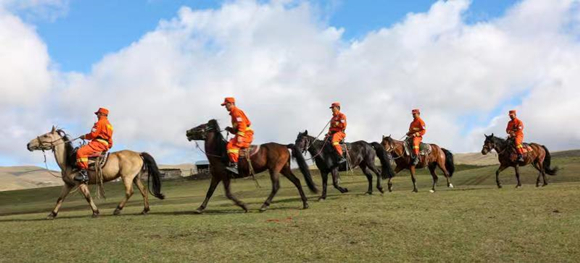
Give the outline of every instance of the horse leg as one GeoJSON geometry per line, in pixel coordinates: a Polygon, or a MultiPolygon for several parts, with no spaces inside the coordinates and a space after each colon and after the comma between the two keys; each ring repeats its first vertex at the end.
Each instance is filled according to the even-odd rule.
{"type": "Polygon", "coordinates": [[[116,215],[120,215],[122,209],[123,209],[127,202],[133,194],[134,192],[132,186],[132,179],[128,177],[123,177],[123,181],[125,188],[125,196],[118,205],[113,214],[116,215]]]}
{"type": "Polygon", "coordinates": [[[194,213],[199,214],[203,213],[203,212],[207,206],[208,203],[221,179],[217,177],[213,176],[212,176],[209,188],[206,194],[206,196],[203,202],[194,212],[194,213]]]}
{"type": "Polygon", "coordinates": [[[272,185],[272,189],[270,194],[262,206],[259,211],[262,212],[266,211],[280,187],[279,173],[275,171],[271,170],[270,171],[270,176],[272,185]]]}
{"type": "Polygon", "coordinates": [[[319,197],[319,201],[325,200],[327,196],[327,190],[328,172],[322,172],[321,170],[322,184],[323,188],[321,196],[319,197]]]}
{"type": "Polygon", "coordinates": [[[548,184],[545,171],[544,169],[543,162],[539,162],[539,160],[536,164],[538,165],[534,167],[539,171],[540,174],[539,176],[538,177],[536,186],[538,187],[539,185],[540,180],[540,176],[541,175],[543,179],[543,183],[542,187],[547,186],[548,184]]]}
{"type": "Polygon", "coordinates": [[[344,193],[348,192],[348,189],[346,188],[341,187],[339,184],[339,176],[338,169],[336,168],[331,171],[333,183],[333,186],[337,189],[342,193],[344,193]]]}
{"type": "Polygon", "coordinates": [[[532,164],[535,169],[538,170],[539,173],[536,181],[536,187],[539,187],[540,185],[542,173],[539,167],[538,166],[538,162],[533,162],[532,164]]]}
{"type": "Polygon", "coordinates": [[[372,195],[372,189],[373,180],[372,175],[369,170],[365,165],[361,165],[361,169],[365,176],[366,176],[368,183],[368,189],[366,193],[366,194],[371,195],[372,195]]]}
{"type": "Polygon", "coordinates": [[[437,166],[443,173],[446,179],[448,189],[449,188],[454,188],[454,186],[451,181],[451,177],[446,167],[445,166],[445,161],[442,160],[437,162],[437,166]]]}
{"type": "Polygon", "coordinates": [[[434,194],[436,186],[438,181],[438,177],[435,171],[436,167],[437,166],[433,163],[429,165],[428,168],[432,176],[433,180],[432,189],[429,191],[434,194]]]}
{"type": "Polygon", "coordinates": [[[518,188],[522,187],[520,179],[519,166],[520,165],[517,165],[514,167],[516,176],[517,182],[516,188],[518,188]]]}
{"type": "Polygon", "coordinates": [[[93,201],[87,184],[79,184],[79,189],[89,204],[92,210],[93,214],[93,218],[94,218],[98,217],[100,213],[98,209],[93,201]]]}
{"type": "Polygon", "coordinates": [[[382,179],[381,176],[381,172],[373,165],[367,165],[368,169],[370,169],[377,177],[377,186],[376,186],[378,190],[382,193],[384,193],[384,190],[381,183],[382,179]]]}
{"type": "Polygon", "coordinates": [[[231,189],[230,187],[231,181],[229,177],[226,177],[223,182],[225,191],[226,193],[226,197],[231,200],[238,206],[244,210],[246,212],[248,212],[248,210],[245,204],[237,198],[231,193],[231,189]]]}
{"type": "Polygon", "coordinates": [[[148,194],[147,190],[143,184],[140,178],[141,176],[141,174],[140,174],[134,178],[133,181],[139,190],[143,198],[144,204],[144,208],[142,212],[143,215],[146,215],[150,210],[148,199],[148,194]]]}
{"type": "Polygon", "coordinates": [[[410,169],[411,177],[413,184],[413,192],[417,193],[418,191],[416,184],[415,167],[416,166],[411,166],[410,169]]]}
{"type": "Polygon", "coordinates": [[[496,171],[496,183],[498,188],[502,188],[502,186],[499,178],[499,174],[508,167],[501,165],[500,166],[496,171]]]}
{"type": "Polygon", "coordinates": [[[290,180],[295,186],[298,190],[300,195],[303,202],[303,209],[308,209],[309,207],[308,203],[307,202],[307,198],[303,190],[303,188],[301,184],[299,179],[294,175],[289,167],[287,168],[285,168],[282,172],[282,174],[290,180]]]}
{"type": "Polygon", "coordinates": [[[55,206],[51,213],[47,216],[47,219],[53,219],[57,217],[58,213],[59,210],[61,206],[65,199],[68,195],[72,189],[73,187],[65,183],[62,188],[61,191],[59,198],[58,198],[55,206]]]}
{"type": "MultiPolygon", "coordinates": [[[[389,178],[388,179],[388,191],[391,192],[392,192],[393,188],[392,180],[394,176],[389,178]]],[[[397,166],[394,171],[395,175],[404,169],[400,168],[402,167],[397,166]]]]}

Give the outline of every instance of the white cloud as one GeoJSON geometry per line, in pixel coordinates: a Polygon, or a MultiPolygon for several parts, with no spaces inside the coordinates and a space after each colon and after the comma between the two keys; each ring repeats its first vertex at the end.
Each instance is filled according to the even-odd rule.
{"type": "MultiPolygon", "coordinates": [[[[578,38],[578,1],[527,0],[514,6],[505,16],[491,21],[469,24],[462,17],[469,7],[469,0],[439,1],[426,13],[410,14],[396,25],[371,32],[357,40],[344,40],[343,29],[328,26],[321,12],[315,6],[303,1],[275,1],[264,3],[248,0],[228,2],[218,9],[202,10],[180,9],[176,18],[160,22],[159,27],[124,49],[103,58],[88,74],[60,73],[57,81],[50,82],[49,58],[42,68],[54,96],[48,106],[53,121],[65,121],[80,133],[79,127],[89,128],[92,123],[91,111],[101,106],[110,107],[117,142],[133,149],[149,151],[165,160],[183,161],[192,156],[192,144],[185,141],[184,130],[216,117],[225,126],[229,120],[226,111],[219,106],[224,96],[235,96],[254,124],[257,142],[277,141],[283,143],[293,142],[298,131],[307,129],[316,134],[330,118],[329,103],[340,100],[349,119],[348,140],[378,141],[383,134],[403,135],[410,121],[410,110],[417,107],[423,110],[428,129],[426,139],[458,152],[480,150],[483,132],[504,134],[506,102],[517,101],[517,96],[524,96],[517,106],[526,125],[526,137],[557,149],[579,147],[580,121],[573,113],[580,101],[577,87],[580,58],[578,38]],[[500,108],[501,115],[485,120],[500,108]],[[467,118],[475,118],[467,127],[463,124],[467,118]],[[570,125],[564,129],[555,129],[563,124],[570,125]]],[[[19,122],[17,112],[8,119],[27,131],[37,129],[39,124],[19,122]]],[[[18,99],[0,100],[1,104],[13,108],[18,99]]],[[[7,152],[13,144],[7,143],[0,151],[7,152]]]]}

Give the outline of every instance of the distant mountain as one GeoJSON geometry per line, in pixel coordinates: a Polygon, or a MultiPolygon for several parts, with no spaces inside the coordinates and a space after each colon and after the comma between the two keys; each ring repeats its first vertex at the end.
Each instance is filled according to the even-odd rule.
{"type": "MultiPolygon", "coordinates": [[[[4,191],[24,189],[44,187],[63,185],[62,179],[52,176],[46,169],[34,166],[14,166],[12,167],[0,167],[0,191],[4,191]]],[[[53,171],[56,175],[60,175],[60,172],[53,171]]]]}
{"type": "MultiPolygon", "coordinates": [[[[498,165],[499,163],[497,158],[497,154],[495,151],[483,156],[481,153],[464,153],[454,154],[455,162],[457,164],[474,165],[479,166],[498,165]]],[[[580,157],[580,150],[567,150],[565,151],[551,152],[552,157],[556,158],[573,157],[580,157]]]]}

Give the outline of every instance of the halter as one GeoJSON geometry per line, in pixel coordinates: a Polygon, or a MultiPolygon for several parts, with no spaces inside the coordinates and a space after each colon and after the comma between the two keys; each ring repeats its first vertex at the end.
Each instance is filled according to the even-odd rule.
{"type": "Polygon", "coordinates": [[[389,145],[389,149],[388,150],[386,149],[384,150],[388,153],[388,157],[389,156],[391,160],[395,160],[399,159],[403,157],[403,155],[400,155],[395,158],[392,156],[392,152],[395,150],[395,147],[391,146],[391,143],[392,141],[394,145],[394,141],[391,137],[390,140],[390,141],[388,145],[389,145]]]}
{"type": "Polygon", "coordinates": [[[62,132],[66,135],[61,135],[59,131],[57,134],[62,137],[55,140],[49,142],[45,142],[40,139],[40,136],[37,136],[37,140],[39,145],[40,150],[43,152],[45,168],[52,176],[58,178],[62,178],[62,176],[55,175],[48,167],[47,162],[46,151],[47,150],[43,148],[45,144],[50,144],[50,150],[54,153],[57,145],[63,144],[68,142],[72,142],[78,139],[78,138],[73,139],[68,141],[63,138],[67,135],[64,131],[62,132]],[[61,142],[57,144],[56,143],[56,142],[61,142]]]}

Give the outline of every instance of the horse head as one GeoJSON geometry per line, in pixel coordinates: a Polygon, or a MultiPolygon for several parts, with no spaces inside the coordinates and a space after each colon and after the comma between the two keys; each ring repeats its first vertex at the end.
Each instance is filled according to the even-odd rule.
{"type": "Polygon", "coordinates": [[[488,154],[492,149],[496,148],[496,144],[494,139],[495,137],[493,133],[489,136],[485,134],[484,133],[485,139],[481,153],[484,155],[488,154]]]}
{"type": "Polygon", "coordinates": [[[312,143],[312,142],[309,135],[307,130],[304,132],[299,132],[295,142],[296,147],[300,150],[299,151],[304,153],[307,152],[310,147],[312,143]]]}
{"type": "Polygon", "coordinates": [[[213,119],[204,124],[199,125],[193,128],[186,131],[186,136],[188,140],[188,141],[199,140],[204,141],[207,139],[207,135],[209,132],[216,131],[220,131],[219,126],[216,120],[213,119]]]}
{"type": "Polygon", "coordinates": [[[394,142],[394,141],[391,136],[392,135],[386,136],[383,135],[383,137],[381,143],[381,144],[385,150],[386,151],[389,153],[393,151],[395,147],[394,142]]]}
{"type": "Polygon", "coordinates": [[[32,152],[32,151],[39,150],[46,151],[54,149],[56,143],[62,140],[64,136],[62,130],[58,130],[53,126],[50,132],[40,135],[30,141],[27,145],[27,149],[32,152]]]}

